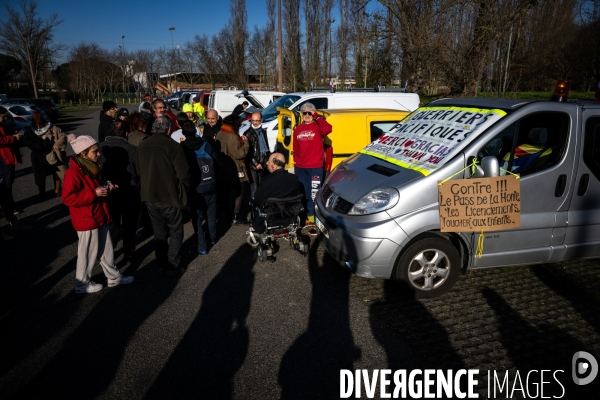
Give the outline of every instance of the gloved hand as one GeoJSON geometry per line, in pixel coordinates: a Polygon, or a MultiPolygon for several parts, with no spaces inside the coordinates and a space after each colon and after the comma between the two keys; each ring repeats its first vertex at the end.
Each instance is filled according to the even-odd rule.
{"type": "Polygon", "coordinates": [[[316,119],[321,116],[316,112],[313,113],[313,118],[316,119]]]}

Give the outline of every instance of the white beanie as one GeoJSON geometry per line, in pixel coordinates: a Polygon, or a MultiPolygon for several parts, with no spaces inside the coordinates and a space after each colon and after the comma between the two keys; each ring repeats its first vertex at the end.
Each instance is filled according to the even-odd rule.
{"type": "Polygon", "coordinates": [[[87,135],[83,135],[76,137],[73,139],[71,138],[75,135],[68,135],[68,139],[75,153],[78,154],[96,144],[97,142],[95,139],[87,135]]]}

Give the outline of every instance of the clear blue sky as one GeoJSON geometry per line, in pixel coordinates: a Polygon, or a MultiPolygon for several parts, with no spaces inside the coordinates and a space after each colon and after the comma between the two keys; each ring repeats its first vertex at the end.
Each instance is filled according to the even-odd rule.
{"type": "MultiPolygon", "coordinates": [[[[55,12],[64,22],[55,29],[55,40],[68,46],[72,46],[82,42],[95,42],[105,49],[115,49],[122,44],[121,37],[124,36],[125,50],[130,51],[141,49],[156,49],[162,46],[171,46],[171,33],[168,27],[177,27],[172,36],[175,46],[182,45],[196,34],[215,34],[229,23],[229,0],[188,0],[184,1],[174,0],[143,0],[139,1],[125,0],[37,0],[39,14],[42,18],[55,12]]],[[[249,31],[253,30],[255,25],[264,26],[268,20],[265,0],[247,0],[248,19],[247,24],[249,31]]],[[[0,0],[3,5],[7,1],[18,7],[18,0],[0,0]]]]}

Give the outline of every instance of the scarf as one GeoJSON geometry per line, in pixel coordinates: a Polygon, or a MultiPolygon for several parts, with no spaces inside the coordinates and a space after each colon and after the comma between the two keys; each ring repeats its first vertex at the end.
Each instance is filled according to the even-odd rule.
{"type": "Polygon", "coordinates": [[[226,133],[230,133],[234,135],[235,135],[239,142],[243,145],[243,140],[234,130],[233,126],[227,124],[223,124],[221,127],[221,131],[226,133]]]}
{"type": "Polygon", "coordinates": [[[33,129],[34,133],[38,136],[42,136],[51,128],[52,124],[51,122],[48,122],[46,125],[40,128],[36,127],[33,127],[33,129]]]}
{"type": "Polygon", "coordinates": [[[269,150],[263,135],[262,126],[258,128],[253,128],[258,136],[259,148],[261,154],[267,154],[269,150]]]}
{"type": "Polygon", "coordinates": [[[84,158],[80,156],[72,156],[72,158],[81,169],[85,175],[93,179],[99,179],[100,173],[100,168],[99,164],[92,161],[84,158]]]}

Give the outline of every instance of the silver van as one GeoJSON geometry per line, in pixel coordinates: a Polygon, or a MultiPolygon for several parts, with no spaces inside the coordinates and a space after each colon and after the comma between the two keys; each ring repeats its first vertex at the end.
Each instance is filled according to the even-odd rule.
{"type": "Polygon", "coordinates": [[[461,270],[559,261],[600,256],[600,103],[589,101],[567,101],[565,97],[557,97],[557,101],[535,101],[480,99],[442,99],[416,110],[386,134],[341,164],[330,174],[317,194],[315,211],[319,233],[326,250],[341,264],[362,277],[401,280],[418,297],[434,297],[445,293],[455,282],[461,270]],[[437,182],[456,175],[453,179],[500,175],[506,171],[520,175],[521,205],[520,228],[484,233],[485,245],[481,258],[474,257],[479,232],[440,233],[437,182]],[[466,168],[474,159],[490,167],[486,170],[466,168]]]}

